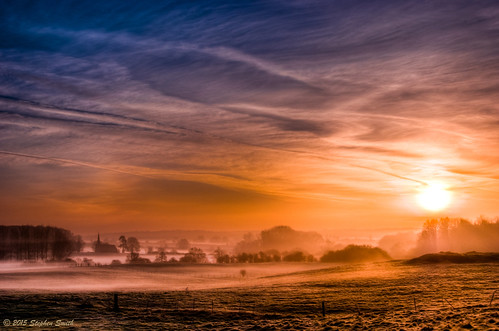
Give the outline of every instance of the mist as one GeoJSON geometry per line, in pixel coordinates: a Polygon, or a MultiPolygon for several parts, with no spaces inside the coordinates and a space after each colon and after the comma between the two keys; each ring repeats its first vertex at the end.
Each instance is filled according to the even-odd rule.
{"type": "Polygon", "coordinates": [[[418,240],[412,255],[418,255],[443,251],[448,251],[460,253],[473,251],[484,252],[499,252],[499,223],[497,219],[493,221],[481,218],[473,223],[465,219],[459,219],[441,218],[428,220],[424,223],[422,231],[419,235],[418,240]]]}
{"type": "Polygon", "coordinates": [[[429,219],[422,226],[421,232],[408,232],[386,235],[381,238],[378,243],[379,247],[385,250],[393,257],[402,259],[415,257],[423,254],[445,252],[465,253],[474,251],[479,252],[499,252],[499,221],[480,218],[473,222],[462,218],[447,218],[429,219]]]}
{"type": "Polygon", "coordinates": [[[256,264],[234,265],[199,264],[149,265],[133,265],[78,267],[62,263],[35,264],[9,263],[0,263],[0,289],[14,291],[65,291],[69,292],[140,291],[184,291],[246,286],[251,285],[264,284],[268,282],[267,278],[276,275],[314,270],[324,268],[318,264],[289,263],[285,264],[261,265],[256,264]]]}
{"type": "Polygon", "coordinates": [[[250,233],[246,234],[243,239],[235,246],[234,251],[237,253],[245,252],[252,253],[257,253],[260,251],[268,251],[272,250],[283,251],[303,251],[314,254],[319,253],[323,248],[325,242],[323,237],[319,233],[311,231],[311,232],[298,231],[291,228],[292,227],[282,225],[261,231],[260,235],[255,236],[250,233]]]}
{"type": "Polygon", "coordinates": [[[402,259],[411,257],[418,239],[418,233],[414,231],[415,232],[402,232],[383,236],[378,242],[378,246],[388,252],[393,258],[402,259]]]}

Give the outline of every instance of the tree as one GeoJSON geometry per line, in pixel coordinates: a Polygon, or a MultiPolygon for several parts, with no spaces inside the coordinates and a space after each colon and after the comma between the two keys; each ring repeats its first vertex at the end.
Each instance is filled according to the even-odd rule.
{"type": "Polygon", "coordinates": [[[128,251],[127,241],[126,237],[122,235],[122,236],[119,237],[119,242],[120,242],[119,246],[121,249],[123,254],[126,251],[128,251]]]}
{"type": "Polygon", "coordinates": [[[155,262],[163,263],[167,262],[167,256],[163,248],[160,248],[157,255],[156,256],[155,262]]]}
{"type": "Polygon", "coordinates": [[[73,235],[70,231],[56,227],[23,225],[24,226],[0,226],[0,259],[35,260],[65,260],[71,253],[80,249],[83,243],[80,237],[73,235]]]}
{"type": "Polygon", "coordinates": [[[423,227],[418,239],[416,250],[419,253],[430,253],[437,252],[437,243],[438,227],[439,221],[436,219],[429,219],[424,222],[423,227]]]}
{"type": "Polygon", "coordinates": [[[199,248],[194,247],[189,250],[189,252],[184,255],[180,260],[180,262],[195,263],[205,263],[206,261],[206,254],[199,248]]]}
{"type": "Polygon", "coordinates": [[[373,247],[365,245],[350,245],[345,248],[341,250],[330,251],[323,255],[320,259],[321,262],[340,262],[355,263],[371,261],[377,261],[390,260],[391,258],[386,251],[383,250],[378,247],[373,247]]]}
{"type": "Polygon", "coordinates": [[[127,243],[128,251],[131,253],[138,253],[140,249],[140,244],[137,238],[135,237],[130,237],[127,239],[127,243]]]}
{"type": "Polygon", "coordinates": [[[303,262],[307,260],[307,256],[301,251],[296,251],[288,254],[283,257],[283,261],[288,262],[303,262]]]}
{"type": "Polygon", "coordinates": [[[214,253],[217,263],[230,263],[230,256],[223,251],[220,247],[216,247],[218,248],[214,251],[214,253]]]}
{"type": "Polygon", "coordinates": [[[85,243],[80,235],[77,235],[76,238],[76,240],[74,244],[74,250],[79,253],[80,253],[83,248],[85,243]]]}

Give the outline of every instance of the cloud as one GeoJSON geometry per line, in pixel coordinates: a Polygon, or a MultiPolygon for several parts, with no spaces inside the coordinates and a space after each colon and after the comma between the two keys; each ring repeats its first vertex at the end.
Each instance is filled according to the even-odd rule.
{"type": "Polygon", "coordinates": [[[420,154],[413,152],[401,150],[395,150],[381,147],[371,146],[338,146],[337,148],[345,150],[349,150],[365,152],[397,157],[414,158],[420,158],[421,156],[420,154]]]}
{"type": "MultiPolygon", "coordinates": [[[[46,3],[16,1],[4,6],[0,16],[0,128],[1,166],[21,157],[30,167],[23,170],[44,173],[45,163],[54,164],[72,174],[85,167],[80,182],[95,185],[95,175],[132,177],[141,182],[144,176],[167,181],[195,182],[199,184],[164,184],[174,190],[189,186],[183,197],[187,207],[189,194],[204,196],[214,193],[229,209],[233,190],[303,200],[300,208],[307,209],[309,199],[348,201],[359,205],[335,205],[323,213],[351,214],[379,196],[395,197],[434,177],[447,180],[456,187],[470,187],[477,181],[489,187],[499,160],[494,154],[497,149],[498,77],[498,5],[494,2],[455,1],[444,4],[410,1],[381,2],[353,1],[309,5],[299,2],[270,1],[257,3],[231,2],[147,4],[110,1],[87,4],[71,0],[50,9],[46,3]]],[[[128,192],[138,190],[151,200],[151,191],[169,200],[173,197],[154,185],[136,184],[128,178],[122,188],[128,192]]],[[[60,189],[76,196],[85,190],[83,184],[72,187],[61,183],[60,189]]],[[[19,201],[32,193],[29,185],[16,191],[19,201]]]]}
{"type": "Polygon", "coordinates": [[[79,123],[92,124],[113,127],[118,127],[125,129],[145,130],[165,134],[178,134],[177,131],[166,130],[162,128],[160,124],[135,117],[130,117],[116,114],[55,106],[18,98],[0,95],[0,102],[4,101],[15,104],[12,110],[0,110],[0,113],[21,116],[21,117],[46,120],[79,123]]]}
{"type": "Polygon", "coordinates": [[[262,122],[270,124],[277,128],[285,131],[308,132],[318,136],[328,136],[333,134],[337,131],[334,127],[334,123],[325,123],[320,121],[316,121],[303,119],[297,119],[271,113],[267,113],[252,109],[247,109],[239,107],[234,107],[222,106],[223,109],[236,114],[246,115],[252,118],[258,119],[262,122]]]}

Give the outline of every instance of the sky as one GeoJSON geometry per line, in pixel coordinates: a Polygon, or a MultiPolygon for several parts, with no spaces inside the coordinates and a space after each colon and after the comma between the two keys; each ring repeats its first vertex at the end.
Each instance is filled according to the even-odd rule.
{"type": "Polygon", "coordinates": [[[0,224],[44,224],[64,227],[77,232],[183,229],[258,230],[284,224],[303,230],[359,231],[399,231],[420,228],[425,218],[445,216],[473,218],[499,216],[499,4],[495,1],[185,1],[3,1],[0,17],[0,224]],[[417,194],[432,182],[439,182],[453,196],[448,206],[436,213],[418,206],[417,194]]]}

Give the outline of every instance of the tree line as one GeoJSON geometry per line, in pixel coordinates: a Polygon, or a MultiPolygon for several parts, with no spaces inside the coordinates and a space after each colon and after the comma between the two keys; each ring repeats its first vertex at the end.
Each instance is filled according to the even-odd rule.
{"type": "Polygon", "coordinates": [[[417,255],[429,253],[434,253],[442,251],[463,252],[477,251],[484,252],[499,252],[499,219],[489,220],[482,218],[473,223],[468,220],[461,218],[450,218],[446,217],[444,218],[426,220],[421,231],[413,255],[417,255]]]}
{"type": "MultiPolygon", "coordinates": [[[[314,256],[305,252],[299,250],[290,252],[286,252],[282,254],[276,250],[270,250],[265,252],[261,251],[257,253],[240,253],[236,255],[229,255],[218,248],[215,252],[217,263],[254,263],[277,262],[314,262],[318,261],[314,256]]],[[[350,245],[340,250],[328,251],[321,256],[319,262],[355,262],[378,261],[392,259],[384,250],[377,247],[373,247],[365,245],[350,245]]]]}
{"type": "MultiPolygon", "coordinates": [[[[302,251],[294,251],[282,253],[275,249],[256,253],[246,253],[246,252],[230,255],[220,248],[218,248],[213,252],[217,263],[223,264],[236,263],[257,263],[280,262],[317,262],[356,263],[362,262],[390,260],[391,258],[386,252],[378,247],[373,247],[366,245],[350,245],[340,250],[328,251],[321,256],[319,260],[312,255],[302,251]]],[[[173,263],[177,262],[198,263],[207,263],[206,254],[199,248],[192,247],[183,257],[178,260],[172,258],[168,260],[164,251],[159,251],[155,263],[173,263]]]]}
{"type": "Polygon", "coordinates": [[[229,255],[219,248],[217,248],[214,253],[217,263],[257,263],[280,262],[315,262],[316,260],[314,256],[305,252],[301,251],[297,251],[287,252],[282,254],[277,250],[274,249],[266,251],[261,251],[257,253],[253,253],[243,252],[233,255],[229,255]]]}
{"type": "Polygon", "coordinates": [[[0,260],[63,260],[67,258],[74,252],[80,252],[84,244],[82,238],[73,234],[68,230],[60,228],[48,226],[42,226],[23,225],[19,226],[0,226],[0,260]]]}

